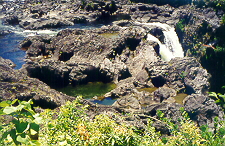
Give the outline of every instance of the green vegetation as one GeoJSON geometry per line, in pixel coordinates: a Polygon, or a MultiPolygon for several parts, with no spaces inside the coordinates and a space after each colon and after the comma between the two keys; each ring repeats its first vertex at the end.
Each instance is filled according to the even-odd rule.
{"type": "Polygon", "coordinates": [[[185,29],[185,19],[181,19],[176,25],[176,30],[180,32],[180,33],[184,33],[185,29]]]}
{"type": "Polygon", "coordinates": [[[225,111],[225,93],[224,95],[220,93],[210,92],[209,91],[209,95],[213,100],[214,98],[215,102],[223,108],[223,111],[225,111]]]}
{"type": "Polygon", "coordinates": [[[39,129],[39,124],[41,123],[41,119],[42,119],[39,114],[34,112],[31,107],[32,102],[30,99],[28,102],[24,101],[14,100],[15,101],[4,101],[0,103],[1,111],[0,109],[1,120],[3,120],[7,118],[12,118],[11,122],[9,123],[3,123],[3,121],[0,122],[1,123],[0,128],[1,132],[0,133],[0,138],[1,136],[0,143],[2,145],[13,145],[11,144],[20,145],[39,145],[38,137],[39,129]],[[20,104],[17,106],[12,106],[18,102],[20,104]]]}
{"type": "Polygon", "coordinates": [[[191,146],[197,146],[201,145],[208,146],[214,145],[221,146],[225,143],[225,122],[215,119],[216,123],[215,125],[216,131],[210,132],[207,126],[198,127],[195,123],[191,121],[186,112],[182,108],[183,114],[183,118],[178,121],[175,125],[171,120],[164,117],[164,113],[160,111],[157,111],[157,115],[160,119],[158,120],[150,116],[148,122],[144,130],[138,130],[134,127],[123,124],[119,124],[113,119],[122,118],[121,116],[116,114],[108,116],[103,114],[97,115],[91,120],[85,113],[87,108],[80,103],[79,98],[72,102],[67,102],[66,104],[55,110],[45,110],[45,112],[41,113],[42,119],[39,114],[35,114],[31,107],[32,101],[19,101],[19,105],[13,106],[16,101],[11,102],[5,101],[0,103],[1,107],[1,115],[11,115],[14,120],[7,122],[5,121],[1,126],[0,137],[2,137],[0,141],[1,145],[41,145],[45,146],[52,145],[64,145],[68,146],[73,145],[81,146],[88,145],[86,146],[99,145],[109,145],[122,146],[126,145],[133,146],[150,146],[148,145],[160,146],[167,145],[172,146],[176,145],[191,146]],[[154,119],[166,126],[170,132],[170,136],[163,136],[152,126],[154,119]]]}
{"type": "Polygon", "coordinates": [[[212,78],[210,80],[211,87],[210,91],[216,92],[219,93],[225,93],[225,92],[224,88],[222,88],[225,84],[225,48],[221,47],[216,47],[216,49],[211,48],[207,48],[205,52],[205,55],[201,57],[201,63],[203,67],[207,69],[207,70],[212,76],[212,78]]]}

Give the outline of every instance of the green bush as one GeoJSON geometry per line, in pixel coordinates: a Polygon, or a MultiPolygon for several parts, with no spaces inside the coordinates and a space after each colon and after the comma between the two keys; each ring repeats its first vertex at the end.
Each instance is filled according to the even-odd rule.
{"type": "Polygon", "coordinates": [[[41,130],[40,135],[41,142],[45,145],[81,145],[79,146],[88,145],[138,145],[139,141],[136,137],[138,137],[131,128],[124,125],[119,125],[113,120],[109,117],[105,115],[97,115],[94,120],[90,120],[85,113],[85,107],[81,106],[77,100],[72,102],[67,102],[67,104],[61,107],[59,111],[46,111],[42,113],[44,121],[43,129],[41,130]],[[52,117],[57,117],[53,119],[52,117]]]}
{"type": "Polygon", "coordinates": [[[192,122],[185,111],[183,109],[183,117],[175,124],[169,119],[164,117],[164,113],[157,110],[157,114],[160,119],[156,119],[149,116],[148,124],[146,125],[145,130],[139,131],[135,127],[122,124],[118,124],[114,119],[115,117],[122,119],[120,115],[115,114],[108,116],[103,114],[97,115],[91,121],[85,113],[87,107],[86,107],[79,103],[79,99],[72,102],[68,102],[64,105],[54,110],[46,110],[42,114],[42,121],[38,114],[35,114],[31,107],[32,101],[20,101],[18,106],[12,106],[16,102],[4,102],[0,103],[1,107],[1,114],[7,115],[11,115],[16,122],[12,121],[7,124],[5,123],[2,124],[0,133],[1,139],[1,145],[38,145],[49,146],[47,145],[86,146],[100,145],[127,146],[161,146],[165,145],[170,146],[178,145],[189,146],[209,146],[213,145],[222,146],[225,142],[225,124],[217,119],[215,119],[215,129],[214,133],[209,131],[207,126],[198,127],[196,123],[192,122]],[[154,121],[161,122],[170,130],[170,136],[162,136],[152,125],[154,121]],[[31,124],[35,124],[38,128],[34,128],[31,124]],[[34,141],[33,135],[37,136],[34,141]],[[41,127],[39,131],[39,125],[41,127]]]}
{"type": "Polygon", "coordinates": [[[27,103],[27,101],[23,101],[16,100],[12,101],[4,101],[0,103],[1,110],[0,111],[0,115],[3,116],[9,116],[13,119],[8,123],[2,123],[1,121],[0,130],[0,144],[5,145],[23,145],[21,144],[28,145],[39,145],[38,138],[39,129],[39,125],[41,122],[41,117],[36,113],[32,110],[31,106],[32,102],[30,99],[27,103]],[[13,106],[17,101],[19,102],[19,106],[13,106]]]}

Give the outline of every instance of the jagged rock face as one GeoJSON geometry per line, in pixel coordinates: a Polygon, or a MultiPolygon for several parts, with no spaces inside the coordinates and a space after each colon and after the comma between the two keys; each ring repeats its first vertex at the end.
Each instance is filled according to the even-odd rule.
{"type": "MultiPolygon", "coordinates": [[[[186,55],[187,56],[195,56],[199,57],[201,54],[197,49],[204,49],[204,46],[199,46],[197,45],[193,47],[193,44],[198,44],[200,41],[204,44],[208,44],[214,41],[215,38],[219,38],[220,30],[224,29],[220,22],[224,12],[220,11],[216,12],[211,8],[198,8],[194,5],[186,5],[174,8],[170,5],[165,5],[159,6],[153,3],[158,3],[154,1],[149,4],[135,3],[131,3],[126,0],[122,1],[118,0],[107,2],[100,0],[94,2],[88,1],[83,2],[78,0],[72,1],[60,1],[56,3],[49,1],[42,1],[38,4],[31,1],[24,5],[20,3],[8,3],[4,5],[4,9],[1,10],[5,15],[4,22],[8,24],[19,24],[22,28],[29,29],[42,29],[55,28],[73,25],[79,23],[103,22],[104,23],[111,22],[118,19],[125,19],[142,22],[157,22],[166,23],[170,25],[175,26],[186,55]]],[[[214,46],[222,43],[224,39],[218,39],[214,46]]],[[[164,3],[171,3],[166,1],[164,3]]],[[[178,4],[173,1],[172,3],[178,4]]]]}
{"type": "MultiPolygon", "coordinates": [[[[25,68],[27,69],[29,76],[38,78],[50,85],[65,86],[70,83],[74,85],[86,83],[92,81],[99,81],[108,82],[112,81],[117,82],[131,76],[137,76],[141,82],[145,82],[146,79],[142,78],[144,66],[147,62],[152,62],[157,61],[157,56],[154,49],[148,41],[146,41],[146,30],[138,26],[126,28],[121,28],[118,26],[111,26],[91,31],[89,30],[69,30],[69,29],[59,32],[57,36],[51,38],[38,36],[27,38],[21,43],[21,47],[26,48],[27,57],[27,63],[25,68]]],[[[144,71],[146,76],[147,76],[147,72],[144,71]]]]}
{"type": "Polygon", "coordinates": [[[50,85],[66,86],[70,83],[74,85],[86,83],[92,81],[100,81],[107,82],[120,80],[131,76],[127,66],[124,62],[118,61],[115,59],[126,47],[130,43],[126,43],[125,38],[120,39],[118,38],[114,39],[110,39],[104,36],[105,32],[94,33],[90,31],[80,30],[65,30],[61,32],[56,36],[52,38],[46,43],[45,39],[37,37],[32,38],[24,41],[20,46],[27,46],[27,55],[28,63],[26,68],[30,76],[38,78],[44,81],[50,85]]]}
{"type": "Polygon", "coordinates": [[[33,99],[35,106],[38,106],[42,108],[48,108],[53,109],[65,103],[66,100],[72,100],[73,98],[58,92],[56,90],[52,89],[44,83],[40,81],[37,79],[31,78],[29,77],[21,71],[17,70],[14,70],[10,67],[14,64],[10,61],[4,59],[0,57],[0,101],[7,100],[15,100],[13,99],[26,100],[33,99]]]}
{"type": "Polygon", "coordinates": [[[167,63],[165,62],[159,62],[154,64],[148,64],[150,65],[146,67],[147,72],[148,72],[154,86],[159,87],[165,86],[168,87],[172,88],[179,92],[185,92],[188,94],[197,93],[201,94],[205,94],[207,90],[208,90],[210,85],[208,81],[208,80],[210,76],[205,69],[203,69],[198,61],[194,58],[176,58],[167,63]]]}
{"type": "Polygon", "coordinates": [[[39,29],[54,28],[58,28],[64,26],[69,26],[73,25],[77,23],[81,23],[101,21],[105,21],[109,19],[118,8],[119,2],[111,1],[106,2],[101,0],[93,2],[94,1],[84,1],[76,0],[73,2],[66,2],[60,1],[57,3],[53,1],[39,1],[39,3],[34,2],[30,1],[25,4],[17,3],[18,2],[12,3],[6,3],[2,11],[5,15],[4,22],[11,25],[19,24],[21,28],[35,30],[39,29]]]}
{"type": "Polygon", "coordinates": [[[192,120],[197,121],[200,126],[203,125],[208,125],[212,130],[214,127],[214,118],[217,117],[218,117],[221,121],[224,114],[220,107],[217,105],[216,105],[215,101],[203,95],[198,94],[194,94],[187,96],[184,101],[184,105],[185,109],[188,113],[192,120]]]}
{"type": "Polygon", "coordinates": [[[186,53],[186,56],[194,56],[197,58],[202,55],[201,52],[203,52],[206,47],[203,46],[212,43],[212,46],[216,46],[220,43],[221,39],[218,39],[218,41],[213,42],[215,38],[220,38],[216,36],[219,34],[216,32],[222,28],[221,23],[221,19],[222,15],[217,12],[216,12],[211,8],[199,9],[192,6],[194,8],[192,9],[187,9],[187,7],[181,7],[181,9],[174,10],[173,17],[178,18],[179,18],[179,22],[177,24],[176,29],[183,47],[186,53]],[[201,42],[201,45],[198,44],[201,42]],[[192,45],[195,44],[195,46],[192,45]]]}

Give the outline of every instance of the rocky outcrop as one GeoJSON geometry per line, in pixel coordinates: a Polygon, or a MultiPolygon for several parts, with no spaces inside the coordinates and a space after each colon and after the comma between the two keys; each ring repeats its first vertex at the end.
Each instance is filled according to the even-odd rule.
{"type": "Polygon", "coordinates": [[[197,93],[201,94],[205,94],[210,85],[208,81],[208,80],[210,76],[205,69],[201,68],[201,66],[199,62],[194,58],[179,58],[181,59],[176,58],[167,63],[163,62],[159,62],[153,65],[149,64],[150,65],[145,68],[148,72],[154,86],[159,87],[166,86],[174,89],[179,92],[185,92],[188,94],[197,93]]]}
{"type": "Polygon", "coordinates": [[[27,100],[31,99],[34,101],[34,105],[43,108],[48,108],[53,109],[65,103],[65,101],[75,99],[73,98],[58,92],[56,90],[52,89],[44,83],[37,79],[31,78],[29,77],[21,71],[12,69],[11,66],[13,66],[13,64],[11,61],[0,58],[0,99],[1,101],[6,100],[12,100],[16,99],[23,100],[27,100]]]}
{"type": "Polygon", "coordinates": [[[192,0],[181,0],[183,1],[177,0],[159,0],[161,1],[155,0],[147,0],[149,1],[141,0],[131,0],[132,2],[141,3],[148,3],[160,5],[166,5],[166,4],[170,5],[174,7],[178,7],[184,5],[191,4],[192,2],[192,0]]]}
{"type": "MultiPolygon", "coordinates": [[[[66,2],[64,1],[58,1],[58,3],[43,0],[38,3],[30,1],[26,5],[19,3],[7,3],[3,5],[2,10],[5,15],[4,20],[5,24],[18,24],[25,29],[41,29],[56,28],[64,26],[71,26],[78,23],[91,23],[95,22],[99,23],[109,23],[116,20],[125,19],[142,22],[157,22],[166,23],[172,26],[176,26],[176,30],[185,52],[186,56],[195,56],[199,57],[201,54],[201,50],[205,49],[204,45],[211,44],[215,46],[222,43],[224,39],[219,35],[221,30],[225,27],[221,25],[221,20],[224,13],[222,10],[216,11],[209,7],[203,8],[197,8],[196,5],[183,5],[182,1],[180,7],[173,7],[172,3],[179,6],[180,1],[160,1],[158,6],[158,1],[152,1],[148,4],[138,3],[131,3],[128,1],[115,0],[110,2],[106,2],[101,0],[95,1],[85,1],[75,0],[66,2]],[[200,41],[203,45],[199,45],[200,41]],[[192,44],[196,44],[194,48],[192,44]],[[217,40],[215,43],[215,37],[217,40]]],[[[183,3],[190,3],[190,1],[186,1],[183,3]]],[[[137,2],[141,1],[133,1],[137,2]]]]}
{"type": "Polygon", "coordinates": [[[4,20],[5,24],[16,25],[14,24],[19,24],[22,28],[27,29],[34,29],[32,30],[51,28],[58,28],[64,26],[70,26],[79,23],[93,22],[102,21],[107,21],[113,14],[118,8],[118,7],[115,1],[110,1],[106,2],[101,0],[93,2],[94,1],[85,1],[75,0],[74,2],[70,2],[60,1],[57,3],[49,1],[39,1],[39,3],[34,2],[30,1],[23,4],[19,2],[9,3],[4,3],[4,9],[3,13],[5,14],[4,20]]]}
{"type": "Polygon", "coordinates": [[[65,30],[60,32],[56,37],[51,38],[46,44],[46,39],[35,37],[29,39],[24,41],[25,42],[20,45],[28,47],[27,54],[27,63],[26,68],[30,76],[38,78],[46,82],[46,83],[61,86],[63,81],[65,86],[70,83],[74,85],[86,83],[92,81],[99,81],[108,82],[114,80],[120,80],[130,76],[129,71],[127,67],[123,62],[109,61],[115,57],[115,51],[122,51],[126,45],[124,42],[124,39],[111,39],[103,36],[108,32],[98,32],[103,34],[94,33],[90,31],[80,30],[65,30]],[[52,76],[51,80],[48,79],[52,76]]]}
{"type": "Polygon", "coordinates": [[[199,126],[204,125],[208,125],[212,130],[214,127],[214,118],[218,117],[220,121],[223,114],[224,115],[223,111],[221,111],[221,107],[218,107],[218,105],[216,105],[215,101],[206,96],[198,94],[194,94],[187,96],[184,101],[184,105],[185,109],[188,113],[192,120],[198,121],[199,126]]]}
{"type": "MultiPolygon", "coordinates": [[[[141,128],[146,121],[146,117],[151,116],[157,118],[156,110],[160,110],[169,118],[176,122],[182,115],[180,109],[182,107],[189,113],[194,113],[190,117],[200,125],[206,124],[213,125],[213,119],[216,115],[222,119],[223,112],[221,108],[214,103],[206,94],[210,85],[208,81],[210,76],[207,72],[195,58],[188,57],[180,58],[174,58],[168,62],[162,60],[157,52],[157,43],[147,40],[146,37],[149,31],[159,39],[164,35],[159,33],[161,28],[154,26],[149,30],[142,26],[126,21],[120,21],[111,26],[105,26],[99,29],[91,30],[71,30],[69,29],[59,32],[57,36],[50,38],[46,36],[39,36],[27,38],[20,46],[27,46],[27,63],[22,70],[26,70],[29,76],[37,78],[45,82],[52,87],[57,86],[65,86],[69,84],[75,85],[82,84],[92,81],[113,82],[117,84],[116,88],[103,96],[118,99],[112,106],[101,106],[97,107],[93,104],[90,108],[90,115],[97,114],[92,112],[95,108],[104,113],[108,111],[115,112],[136,113],[137,117],[126,123],[134,124],[138,119],[141,128]],[[182,99],[177,99],[180,93],[184,93],[190,95],[182,99]],[[212,111],[213,107],[217,110],[212,111]],[[205,117],[201,118],[204,113],[205,117]]],[[[158,123],[156,128],[167,133],[166,129],[161,128],[164,127],[158,123]]]]}

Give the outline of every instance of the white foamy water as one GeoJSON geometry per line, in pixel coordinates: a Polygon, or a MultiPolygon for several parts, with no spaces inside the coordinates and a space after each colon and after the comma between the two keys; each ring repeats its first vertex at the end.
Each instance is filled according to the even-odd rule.
{"type": "Polygon", "coordinates": [[[161,28],[165,38],[164,42],[160,42],[159,39],[154,36],[148,33],[147,40],[156,42],[159,44],[160,48],[159,52],[163,60],[168,61],[169,61],[173,58],[178,57],[184,57],[184,54],[183,49],[179,41],[179,39],[176,33],[174,28],[166,24],[160,23],[145,23],[135,22],[136,24],[147,27],[151,30],[152,29],[156,27],[157,27],[161,28]]]}
{"type": "Polygon", "coordinates": [[[147,40],[149,41],[153,41],[158,43],[160,47],[159,51],[159,55],[160,54],[162,59],[166,61],[170,61],[172,58],[176,58],[175,57],[172,52],[172,50],[171,52],[169,48],[168,50],[168,47],[164,44],[162,44],[159,40],[159,39],[154,36],[150,34],[147,35],[147,40]]]}
{"type": "Polygon", "coordinates": [[[14,33],[20,34],[26,37],[30,36],[34,36],[38,35],[49,34],[47,35],[53,36],[57,35],[58,31],[46,30],[25,30],[21,31],[14,31],[14,33]]]}

